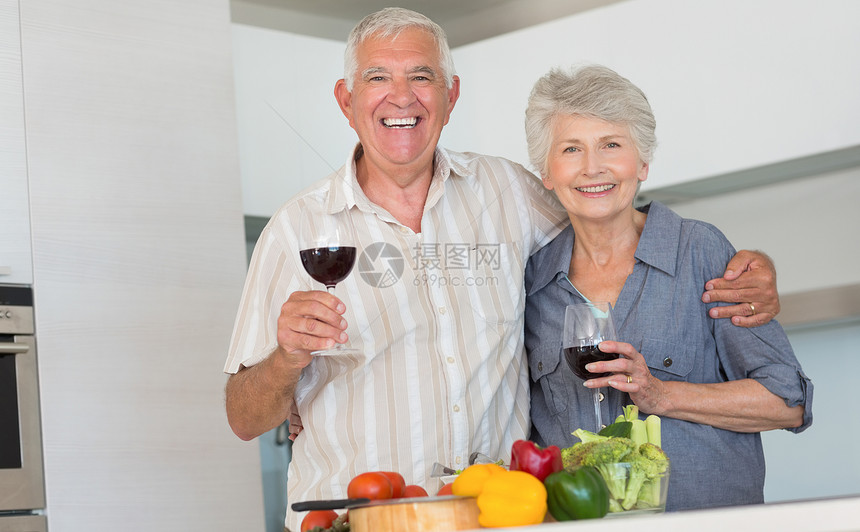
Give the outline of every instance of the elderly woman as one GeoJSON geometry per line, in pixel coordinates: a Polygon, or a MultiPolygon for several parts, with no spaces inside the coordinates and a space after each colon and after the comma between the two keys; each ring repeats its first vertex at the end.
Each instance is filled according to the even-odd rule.
{"type": "Polygon", "coordinates": [[[705,282],[720,275],[736,251],[719,230],[707,223],[682,218],[657,201],[638,210],[633,203],[638,187],[647,177],[655,143],[655,120],[645,95],[628,80],[602,66],[587,66],[569,71],[553,70],[538,81],[531,94],[526,116],[529,156],[547,189],[553,190],[568,213],[572,225],[530,259],[526,273],[526,342],[531,375],[532,440],[544,445],[570,446],[578,440],[570,434],[579,427],[590,429],[596,425],[591,389],[603,388],[602,419],[614,419],[626,404],[635,403],[643,413],[662,416],[662,445],[672,463],[667,511],[763,502],[765,465],[759,432],[783,427],[797,433],[811,425],[812,384],[803,372],[780,325],[775,320],[759,328],[738,328],[726,320],[712,320],[698,297],[705,282]],[[601,351],[621,354],[617,359],[589,364],[588,371],[610,375],[582,382],[562,360],[562,330],[566,305],[586,301],[610,301],[620,341],[600,343],[601,351]]]}

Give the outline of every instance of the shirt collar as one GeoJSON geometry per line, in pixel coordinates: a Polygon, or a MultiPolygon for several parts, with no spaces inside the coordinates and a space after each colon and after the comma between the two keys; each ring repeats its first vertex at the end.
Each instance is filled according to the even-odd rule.
{"type": "Polygon", "coordinates": [[[654,201],[640,209],[648,214],[635,254],[635,258],[670,275],[675,276],[682,221],[681,217],[657,201],[654,201]]]}
{"type": "MultiPolygon", "coordinates": [[[[675,274],[681,228],[682,218],[659,202],[655,201],[639,209],[648,215],[634,255],[637,260],[663,271],[670,275],[675,274]]],[[[569,273],[571,254],[575,238],[573,227],[569,225],[552,241],[532,256],[532,262],[536,265],[534,279],[529,289],[528,295],[537,292],[562,275],[566,277],[569,273]]]]}
{"type": "Polygon", "coordinates": [[[535,268],[535,274],[527,295],[530,295],[542,289],[561,275],[568,276],[574,237],[574,231],[572,226],[568,225],[548,244],[531,256],[531,261],[535,268]]]}
{"type": "Polygon", "coordinates": [[[461,177],[472,177],[476,174],[467,164],[467,159],[464,154],[448,150],[437,146],[436,153],[436,161],[437,175],[441,175],[446,180],[451,173],[461,177]]]}
{"type": "Polygon", "coordinates": [[[358,142],[352,151],[346,164],[330,176],[330,186],[326,211],[329,215],[349,209],[357,204],[357,197],[363,198],[365,202],[369,200],[364,195],[357,181],[355,162],[362,152],[361,144],[358,142]]]}
{"type": "Polygon", "coordinates": [[[474,172],[467,167],[462,160],[462,156],[456,153],[437,146],[435,151],[434,160],[434,175],[430,186],[425,204],[425,210],[434,207],[444,194],[446,181],[453,176],[460,177],[474,176],[474,172]]]}
{"type": "MultiPolygon", "coordinates": [[[[363,210],[374,211],[372,204],[362,190],[357,180],[356,162],[363,154],[363,148],[358,142],[352,151],[346,164],[338,171],[331,175],[331,185],[327,208],[327,213],[331,214],[357,206],[363,210]]],[[[460,159],[456,153],[437,146],[434,153],[434,174],[426,202],[425,208],[432,207],[438,200],[444,192],[444,184],[452,174],[465,177],[473,173],[460,159]]]]}

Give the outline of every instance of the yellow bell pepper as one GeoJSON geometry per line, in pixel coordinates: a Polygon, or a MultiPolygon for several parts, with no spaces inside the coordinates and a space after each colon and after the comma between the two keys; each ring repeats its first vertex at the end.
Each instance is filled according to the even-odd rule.
{"type": "Polygon", "coordinates": [[[487,464],[475,464],[468,467],[456,478],[451,487],[453,495],[477,497],[481,493],[484,483],[493,475],[507,470],[495,463],[489,463],[487,464]]]}
{"type": "Polygon", "coordinates": [[[477,497],[477,504],[480,510],[479,523],[484,527],[505,527],[530,525],[542,523],[547,512],[547,492],[542,482],[532,475],[522,471],[509,471],[496,464],[475,464],[465,469],[452,484],[453,495],[477,497]]]}
{"type": "Polygon", "coordinates": [[[543,483],[531,474],[521,471],[504,471],[489,476],[483,484],[481,491],[477,498],[477,504],[480,510],[479,521],[482,527],[504,527],[532,525],[542,523],[547,511],[547,493],[543,483]]]}

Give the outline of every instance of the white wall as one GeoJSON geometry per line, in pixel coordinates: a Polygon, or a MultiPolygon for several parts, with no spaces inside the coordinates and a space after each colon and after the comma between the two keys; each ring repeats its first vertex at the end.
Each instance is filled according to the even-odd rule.
{"type": "Polygon", "coordinates": [[[233,24],[233,49],[242,185],[245,214],[268,217],[292,195],[343,165],[357,139],[335,101],[333,93],[335,81],[342,77],[345,43],[233,24]]]}
{"type": "MultiPolygon", "coordinates": [[[[660,145],[645,190],[860,144],[860,100],[855,94],[860,86],[860,1],[824,0],[813,4],[802,0],[715,1],[630,0],[455,49],[453,53],[462,84],[462,95],[441,141],[451,148],[502,155],[527,164],[522,116],[532,84],[551,67],[597,61],[615,69],[645,90],[656,112],[660,145]]],[[[234,38],[245,213],[266,216],[309,181],[324,176],[329,166],[338,168],[355,139],[331,96],[334,81],[342,75],[343,43],[234,24],[234,38]],[[276,98],[286,120],[300,132],[302,140],[265,104],[276,98]]]]}
{"type": "Polygon", "coordinates": [[[860,209],[856,206],[860,196],[860,168],[853,168],[698,200],[675,204],[671,207],[683,216],[707,221],[717,226],[738,249],[762,249],[772,257],[777,268],[779,290],[781,294],[786,294],[854,284],[860,284],[860,224],[860,209]]]}
{"type": "Polygon", "coordinates": [[[860,1],[828,0],[812,3],[801,0],[699,0],[691,3],[675,0],[636,0],[616,4],[456,49],[455,60],[463,81],[460,101],[446,133],[446,143],[456,148],[503,155],[522,162],[527,161],[522,121],[528,95],[536,79],[552,67],[590,61],[607,65],[637,84],[647,95],[657,116],[659,146],[645,190],[860,144],[860,100],[855,96],[860,83],[860,1]]]}
{"type": "Polygon", "coordinates": [[[208,530],[228,532],[264,529],[258,446],[239,441],[228,428],[223,403],[223,364],[245,271],[244,246],[232,80],[229,9],[226,0],[136,2],[132,0],[21,0],[21,41],[34,260],[34,283],[49,529],[59,532],[208,530]]]}

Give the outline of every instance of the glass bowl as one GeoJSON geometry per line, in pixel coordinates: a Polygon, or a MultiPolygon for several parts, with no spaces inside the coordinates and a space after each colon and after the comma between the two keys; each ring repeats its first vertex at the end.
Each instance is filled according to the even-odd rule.
{"type": "Polygon", "coordinates": [[[622,516],[646,513],[657,513],[664,512],[666,503],[670,470],[669,460],[649,463],[645,469],[626,462],[601,465],[598,469],[610,490],[610,509],[606,517],[622,516]]]}

